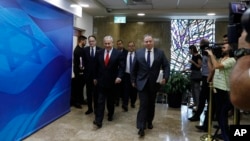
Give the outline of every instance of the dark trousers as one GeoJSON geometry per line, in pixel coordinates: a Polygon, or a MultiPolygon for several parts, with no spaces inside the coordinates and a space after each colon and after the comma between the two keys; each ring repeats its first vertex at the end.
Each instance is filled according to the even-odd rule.
{"type": "Polygon", "coordinates": [[[78,104],[78,105],[82,103],[84,99],[83,92],[83,88],[85,84],[84,77],[83,75],[76,75],[75,78],[72,79],[72,95],[71,99],[72,97],[71,103],[74,104],[78,104]]]}
{"type": "MultiPolygon", "coordinates": [[[[206,101],[208,102],[207,111],[209,110],[209,98],[210,92],[209,83],[207,83],[207,76],[203,76],[202,79],[202,83],[200,95],[198,107],[197,111],[194,116],[199,118],[203,111],[205,106],[206,101]]],[[[205,117],[203,125],[204,128],[208,128],[208,112],[205,112],[205,117]]],[[[211,112],[215,113],[214,111],[211,112]]]]}
{"type": "Polygon", "coordinates": [[[94,79],[87,79],[86,82],[86,88],[87,98],[88,110],[89,110],[93,111],[93,106],[92,106],[94,102],[94,112],[95,110],[96,112],[97,104],[98,94],[97,87],[94,85],[93,80],[94,79]]]}
{"type": "Polygon", "coordinates": [[[209,83],[207,83],[207,76],[203,76],[202,79],[202,83],[201,90],[199,98],[199,102],[197,112],[194,114],[199,117],[203,111],[205,106],[206,100],[209,100],[209,83]]]}
{"type": "Polygon", "coordinates": [[[122,77],[122,82],[118,84],[115,85],[115,92],[116,90],[115,99],[115,104],[118,106],[120,102],[121,97],[122,98],[124,91],[124,84],[123,79],[122,77]]]}
{"type": "Polygon", "coordinates": [[[108,117],[112,117],[114,113],[115,107],[114,109],[115,97],[115,90],[114,92],[113,88],[106,88],[98,87],[98,96],[97,107],[95,121],[99,123],[102,123],[104,116],[105,107],[105,103],[107,103],[108,117]]]}
{"type": "Polygon", "coordinates": [[[139,93],[140,105],[139,110],[137,114],[137,128],[140,129],[145,129],[146,127],[146,123],[152,123],[152,122],[154,118],[155,110],[155,104],[156,94],[158,90],[154,84],[150,84],[150,82],[148,81],[145,86],[143,90],[138,92],[139,93]]]}
{"type": "Polygon", "coordinates": [[[200,89],[201,89],[200,84],[200,80],[191,80],[191,83],[192,95],[194,103],[194,105],[198,106],[199,105],[199,101],[200,89]]]}
{"type": "Polygon", "coordinates": [[[123,101],[123,106],[128,106],[128,102],[130,98],[130,104],[133,105],[135,104],[137,97],[137,90],[134,86],[133,88],[130,77],[130,74],[126,73],[125,72],[124,79],[124,86],[123,101]]]}
{"type": "Polygon", "coordinates": [[[220,90],[221,89],[216,89],[217,93],[216,94],[216,106],[217,112],[216,110],[217,119],[219,126],[220,127],[223,138],[225,141],[229,141],[229,134],[228,117],[228,112],[231,108],[232,104],[231,104],[229,95],[228,91],[220,90]]]}

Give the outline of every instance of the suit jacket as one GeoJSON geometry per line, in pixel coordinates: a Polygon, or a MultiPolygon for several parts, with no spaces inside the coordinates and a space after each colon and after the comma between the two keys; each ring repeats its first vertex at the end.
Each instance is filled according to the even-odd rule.
{"type": "Polygon", "coordinates": [[[75,50],[74,48],[73,57],[73,71],[76,77],[77,75],[78,77],[79,73],[81,73],[84,71],[80,69],[80,63],[83,63],[81,64],[83,68],[85,64],[84,65],[85,61],[84,63],[84,57],[83,48],[79,47],[81,46],[76,46],[75,50]],[[82,62],[80,62],[80,57],[82,58],[82,62]]]}
{"type": "Polygon", "coordinates": [[[85,67],[84,71],[86,79],[90,81],[93,81],[94,73],[95,69],[96,59],[98,53],[101,49],[101,47],[96,46],[96,49],[94,58],[92,57],[91,56],[90,51],[90,47],[88,46],[89,47],[85,47],[84,50],[84,59],[85,67]]]}
{"type": "Polygon", "coordinates": [[[128,50],[124,49],[121,51],[122,59],[123,57],[124,61],[126,61],[126,57],[127,57],[128,50]]]}
{"type": "Polygon", "coordinates": [[[118,77],[122,79],[124,73],[124,69],[125,65],[123,60],[122,57],[121,52],[120,52],[116,49],[114,47],[110,55],[110,59],[108,64],[109,65],[105,66],[104,61],[104,57],[105,49],[101,49],[97,54],[96,63],[95,79],[97,79],[98,86],[106,88],[114,88],[115,83],[115,79],[118,77]]]}
{"type": "Polygon", "coordinates": [[[134,83],[136,83],[137,89],[140,91],[142,91],[148,80],[150,84],[154,85],[158,85],[158,83],[156,83],[160,70],[161,69],[163,69],[163,78],[165,78],[167,82],[170,74],[170,68],[169,63],[163,51],[157,48],[154,48],[154,60],[151,67],[148,66],[146,62],[145,55],[145,48],[140,48],[142,49],[138,49],[135,53],[135,58],[134,58],[132,70],[131,75],[131,81],[134,83]]]}

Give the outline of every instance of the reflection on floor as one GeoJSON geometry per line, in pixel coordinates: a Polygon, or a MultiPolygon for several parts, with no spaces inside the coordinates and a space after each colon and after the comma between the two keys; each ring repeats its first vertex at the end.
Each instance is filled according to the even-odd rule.
{"type": "MultiPolygon", "coordinates": [[[[25,139],[25,141],[141,141],[139,140],[148,141],[199,141],[204,139],[206,134],[205,132],[198,132],[195,126],[201,124],[201,122],[190,122],[187,118],[192,116],[193,112],[184,105],[180,108],[176,109],[167,107],[167,104],[156,104],[156,112],[153,124],[155,128],[151,129],[146,129],[144,138],[140,138],[137,133],[138,131],[135,126],[136,117],[138,108],[138,103],[135,108],[129,108],[128,112],[123,112],[122,107],[116,107],[116,109],[113,121],[108,121],[106,116],[104,119],[102,128],[98,129],[93,125],[94,115],[93,113],[89,115],[84,114],[86,110],[86,105],[84,105],[83,109],[77,109],[71,106],[71,112],[60,118],[32,135],[25,139]]],[[[246,123],[250,123],[249,115],[242,114],[242,122],[246,124],[246,123]]],[[[201,120],[205,117],[201,116],[201,120]]],[[[232,120],[230,117],[230,123],[232,120]]],[[[214,121],[213,124],[217,124],[214,121]]],[[[212,129],[212,133],[215,131],[212,129]]]]}

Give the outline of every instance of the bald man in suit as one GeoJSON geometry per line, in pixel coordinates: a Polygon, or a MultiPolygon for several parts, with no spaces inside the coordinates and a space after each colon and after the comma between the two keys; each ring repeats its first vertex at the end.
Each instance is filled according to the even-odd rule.
{"type": "Polygon", "coordinates": [[[131,76],[132,85],[137,88],[139,95],[140,105],[139,110],[137,116],[137,127],[139,130],[138,135],[142,136],[146,135],[144,131],[146,127],[146,123],[148,129],[152,129],[153,128],[153,124],[152,124],[154,116],[155,110],[155,104],[156,94],[160,87],[160,84],[156,82],[161,68],[163,71],[163,78],[160,83],[163,85],[166,83],[169,77],[170,71],[169,64],[167,59],[163,51],[159,49],[154,47],[154,40],[152,36],[148,34],[144,36],[144,48],[139,49],[136,51],[132,69],[131,76]]]}

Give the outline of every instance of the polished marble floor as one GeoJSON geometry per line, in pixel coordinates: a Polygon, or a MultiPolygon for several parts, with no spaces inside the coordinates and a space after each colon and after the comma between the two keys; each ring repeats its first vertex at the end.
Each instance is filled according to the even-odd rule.
{"type": "MultiPolygon", "coordinates": [[[[71,107],[71,112],[70,112],[52,123],[41,129],[32,135],[23,140],[26,141],[143,141],[196,141],[205,140],[206,136],[206,132],[198,132],[198,130],[194,127],[202,122],[191,122],[187,119],[193,115],[192,111],[184,105],[180,108],[170,108],[165,104],[161,104],[157,103],[156,108],[155,117],[153,122],[154,128],[152,129],[146,129],[144,138],[139,137],[137,133],[138,131],[135,126],[136,118],[138,107],[138,102],[135,108],[129,108],[128,112],[123,112],[122,107],[116,107],[115,113],[113,121],[108,121],[106,116],[104,119],[102,128],[98,129],[93,125],[94,115],[93,113],[89,115],[84,114],[86,110],[86,105],[84,105],[83,109],[76,109],[75,107],[71,107]]],[[[242,122],[250,124],[249,115],[243,115],[242,122]]],[[[202,115],[200,119],[204,118],[202,115]]]]}

